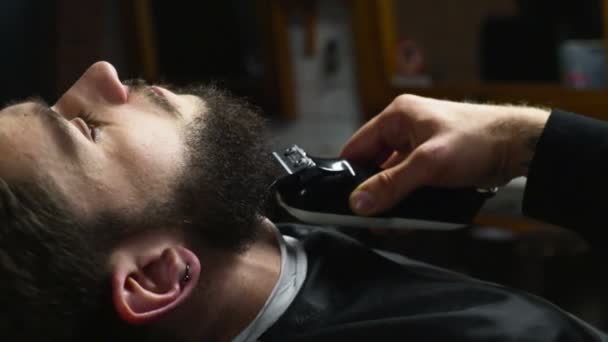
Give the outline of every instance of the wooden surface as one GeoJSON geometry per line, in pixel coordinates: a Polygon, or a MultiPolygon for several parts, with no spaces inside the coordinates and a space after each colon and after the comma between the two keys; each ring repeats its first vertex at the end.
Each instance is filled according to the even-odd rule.
{"type": "Polygon", "coordinates": [[[367,118],[378,113],[381,109],[389,103],[395,92],[391,87],[385,71],[384,60],[385,53],[391,53],[381,48],[379,41],[381,33],[379,21],[379,10],[375,2],[367,0],[351,0],[351,7],[353,31],[359,94],[361,104],[364,115],[367,118]]]}
{"type": "MultiPolygon", "coordinates": [[[[366,120],[377,114],[397,96],[404,93],[453,100],[465,100],[474,102],[519,104],[561,109],[575,112],[608,121],[608,90],[577,90],[564,87],[559,84],[521,83],[451,83],[435,84],[429,87],[412,87],[400,86],[392,81],[394,66],[391,61],[393,44],[397,41],[394,26],[395,19],[390,7],[393,0],[351,0],[353,20],[353,31],[355,38],[355,49],[360,99],[364,117],[366,120]]],[[[518,232],[528,231],[552,226],[528,219],[507,217],[481,213],[475,220],[476,225],[506,227],[518,232]]],[[[604,0],[603,17],[608,19],[608,0],[604,0]]],[[[608,20],[604,20],[605,37],[608,37],[608,20]]]]}
{"type": "Polygon", "coordinates": [[[134,0],[132,4],[133,8],[133,24],[135,31],[137,47],[144,79],[150,82],[157,82],[159,78],[158,53],[156,45],[156,35],[154,29],[155,26],[152,14],[151,4],[149,0],[134,0]]]}
{"type": "MultiPolygon", "coordinates": [[[[503,84],[499,83],[458,83],[436,84],[429,87],[412,88],[393,84],[392,77],[394,67],[391,60],[396,42],[395,13],[389,9],[394,5],[393,0],[352,0],[353,26],[360,98],[365,120],[377,114],[399,94],[407,93],[453,100],[466,100],[478,102],[523,104],[568,110],[608,121],[608,90],[576,90],[567,88],[557,84],[514,83],[503,84]]],[[[604,18],[608,18],[608,0],[603,0],[604,4],[603,12],[604,18]]],[[[605,32],[608,32],[608,21],[604,21],[605,32]]]]}
{"type": "Polygon", "coordinates": [[[257,10],[264,66],[266,70],[270,70],[272,74],[267,76],[264,87],[267,96],[272,96],[277,99],[278,105],[277,111],[280,115],[282,119],[290,120],[296,118],[295,89],[295,84],[289,40],[289,33],[288,29],[290,9],[289,3],[282,0],[259,0],[257,3],[257,10]]]}
{"type": "Polygon", "coordinates": [[[475,226],[484,227],[491,227],[506,228],[515,233],[524,233],[534,231],[541,229],[559,229],[552,225],[534,220],[523,217],[513,217],[484,213],[483,212],[476,216],[473,222],[475,226]]]}

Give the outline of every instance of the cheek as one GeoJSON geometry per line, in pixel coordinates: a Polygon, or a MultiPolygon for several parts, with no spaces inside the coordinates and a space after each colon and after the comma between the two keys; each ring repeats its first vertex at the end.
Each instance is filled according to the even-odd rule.
{"type": "Polygon", "coordinates": [[[92,211],[93,205],[90,199],[95,197],[89,196],[88,191],[91,184],[88,180],[88,175],[81,159],[77,158],[72,149],[62,148],[56,137],[48,133],[48,128],[36,120],[29,120],[27,124],[15,125],[9,125],[10,122],[0,122],[0,145],[0,178],[13,179],[20,181],[49,182],[60,193],[66,195],[70,205],[86,214],[92,211]]]}
{"type": "Polygon", "coordinates": [[[131,138],[133,139],[132,144],[126,144],[128,151],[124,151],[132,156],[133,160],[132,170],[137,173],[146,174],[151,177],[157,177],[164,179],[175,174],[180,168],[183,155],[182,148],[182,140],[177,132],[160,129],[150,129],[145,131],[141,130],[131,138]]]}
{"type": "Polygon", "coordinates": [[[110,175],[106,174],[106,182],[117,201],[128,201],[127,205],[131,207],[137,203],[145,203],[154,197],[167,195],[183,164],[184,156],[182,139],[177,129],[171,129],[165,125],[150,123],[144,127],[140,126],[136,129],[126,130],[119,132],[113,137],[112,144],[107,155],[108,170],[112,170],[110,175]]]}

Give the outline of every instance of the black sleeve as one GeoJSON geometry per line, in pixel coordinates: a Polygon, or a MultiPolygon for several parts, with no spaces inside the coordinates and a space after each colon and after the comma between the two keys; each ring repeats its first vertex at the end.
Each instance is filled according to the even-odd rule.
{"type": "Polygon", "coordinates": [[[538,143],[535,155],[530,166],[524,197],[523,210],[525,215],[550,223],[577,231],[592,244],[596,247],[607,247],[608,243],[604,229],[608,227],[608,123],[554,109],[551,114],[538,143]]]}

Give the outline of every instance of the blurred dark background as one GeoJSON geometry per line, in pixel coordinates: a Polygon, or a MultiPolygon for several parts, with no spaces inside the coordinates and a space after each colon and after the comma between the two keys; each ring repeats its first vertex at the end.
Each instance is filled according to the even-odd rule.
{"type": "Polygon", "coordinates": [[[5,81],[0,86],[0,98],[2,102],[29,96],[35,93],[51,100],[58,97],[92,62],[99,60],[108,60],[116,66],[122,78],[142,77],[151,82],[161,81],[179,85],[195,82],[212,82],[230,89],[238,95],[247,96],[270,112],[278,113],[279,97],[273,95],[276,73],[273,52],[270,48],[274,28],[269,21],[271,2],[238,0],[190,2],[144,1],[47,1],[26,0],[22,1],[3,1],[0,5],[0,18],[2,22],[2,44],[4,51],[0,67],[5,81]]]}
{"type": "MultiPolygon", "coordinates": [[[[297,143],[313,154],[335,156],[344,142],[360,124],[382,110],[397,94],[410,93],[459,100],[519,103],[566,109],[602,119],[608,118],[608,96],[606,77],[606,0],[428,0],[424,1],[388,0],[257,0],[187,1],[133,0],[82,1],[74,0],[3,0],[0,4],[0,73],[0,104],[37,94],[52,102],[75,81],[86,68],[97,60],[107,60],[116,66],[122,79],[141,77],[149,81],[182,84],[194,82],[214,82],[258,105],[273,124],[277,147],[297,143]]],[[[607,281],[603,271],[604,251],[591,250],[575,233],[520,217],[521,201],[525,180],[519,179],[508,185],[482,210],[473,227],[454,232],[397,232],[380,229],[346,231],[367,243],[544,296],[603,329],[608,329],[607,281]]]]}

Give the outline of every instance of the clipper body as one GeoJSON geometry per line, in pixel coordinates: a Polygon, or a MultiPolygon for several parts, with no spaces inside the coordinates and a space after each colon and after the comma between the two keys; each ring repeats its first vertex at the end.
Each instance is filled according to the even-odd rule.
{"type": "Polygon", "coordinates": [[[278,204],[293,216],[301,221],[313,224],[368,228],[373,227],[404,229],[424,229],[443,230],[456,229],[468,226],[485,201],[494,195],[495,191],[486,191],[473,188],[452,189],[427,187],[416,190],[390,210],[375,216],[365,217],[355,215],[349,208],[349,195],[357,186],[380,170],[362,167],[343,159],[331,159],[308,156],[304,150],[295,145],[283,151],[273,153],[275,160],[285,169],[285,175],[277,180],[273,186],[278,204]]]}

